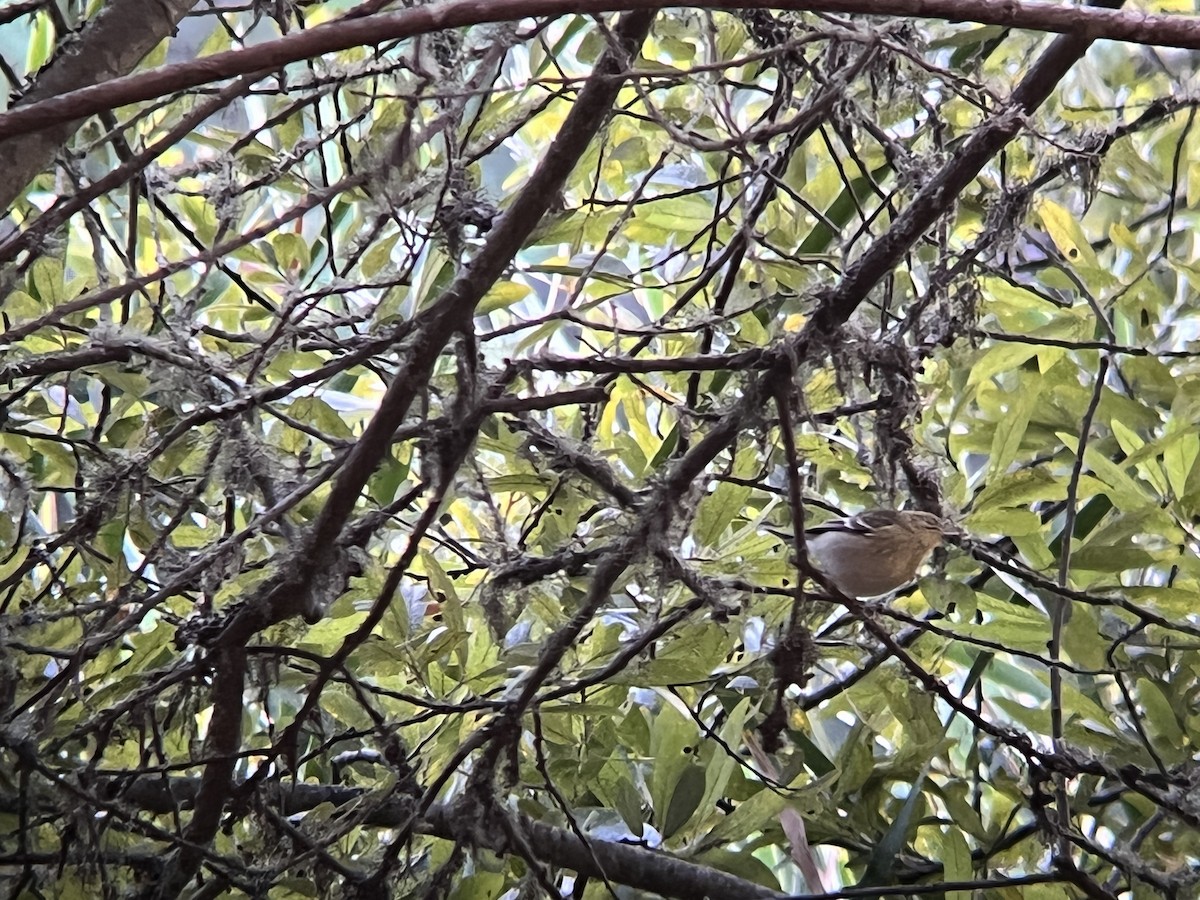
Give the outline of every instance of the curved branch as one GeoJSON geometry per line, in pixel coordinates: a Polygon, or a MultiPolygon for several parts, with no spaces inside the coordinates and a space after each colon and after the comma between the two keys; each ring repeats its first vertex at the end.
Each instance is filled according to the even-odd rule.
{"type": "MultiPolygon", "coordinates": [[[[586,844],[571,830],[555,827],[518,814],[512,817],[541,861],[592,877],[604,877],[627,886],[676,898],[720,897],[729,900],[753,900],[786,896],[753,882],[655,850],[591,837],[586,844]]],[[[198,800],[200,787],[198,779],[145,777],[124,785],[109,781],[122,800],[150,813],[169,814],[198,800]]],[[[294,785],[271,784],[259,789],[264,803],[289,817],[328,803],[336,808],[355,803],[370,795],[367,789],[329,785],[299,783],[294,785]]],[[[419,820],[414,831],[452,841],[462,841],[503,854],[513,852],[500,833],[489,833],[475,827],[476,822],[461,815],[451,803],[435,803],[419,820]]],[[[375,806],[361,824],[394,829],[411,820],[413,800],[398,797],[375,806]]],[[[12,808],[19,801],[0,796],[0,810],[12,808]]]]}
{"type": "MultiPolygon", "coordinates": [[[[15,110],[0,115],[31,114],[36,118],[37,110],[62,98],[119,81],[148,53],[171,33],[194,4],[194,0],[117,0],[104,6],[101,11],[83,30],[78,42],[67,51],[59,53],[51,64],[39,74],[33,89],[23,96],[15,110]]],[[[0,183],[0,208],[7,208],[37,173],[48,167],[54,155],[74,131],[79,118],[114,107],[106,105],[93,110],[61,117],[38,128],[13,131],[9,135],[24,134],[21,139],[0,142],[0,171],[6,173],[0,183]]]]}
{"type": "MultiPolygon", "coordinates": [[[[239,75],[263,74],[286,64],[361,45],[373,45],[446,29],[544,16],[640,10],[655,11],[663,5],[657,0],[455,0],[408,10],[328,23],[243,50],[230,51],[105,82],[0,114],[0,139],[45,129],[102,111],[239,75]]],[[[1101,38],[1200,50],[1200,17],[1122,12],[1022,0],[772,0],[768,2],[739,2],[711,0],[693,5],[713,9],[773,8],[800,11],[926,17],[1073,34],[1087,42],[1101,38]]]]}

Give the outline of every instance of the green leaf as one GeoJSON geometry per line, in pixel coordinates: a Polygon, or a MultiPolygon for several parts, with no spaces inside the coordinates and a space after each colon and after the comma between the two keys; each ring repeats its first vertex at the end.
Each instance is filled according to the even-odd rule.
{"type": "Polygon", "coordinates": [[[847,225],[862,201],[872,193],[873,189],[872,185],[880,183],[891,170],[889,163],[877,167],[871,171],[870,178],[862,177],[853,178],[850,183],[828,207],[823,217],[817,221],[800,245],[797,254],[806,255],[822,253],[830,248],[836,236],[831,224],[839,229],[847,225]]]}
{"type": "Polygon", "coordinates": [[[274,251],[277,263],[281,270],[296,268],[302,271],[309,267],[311,259],[308,244],[301,235],[290,232],[277,232],[270,237],[270,244],[274,251]]]}
{"type": "Polygon", "coordinates": [[[1006,415],[995,426],[990,455],[989,477],[1005,472],[1017,456],[1024,438],[1031,417],[1039,405],[1044,381],[1037,378],[1025,379],[1020,390],[1012,397],[1006,415]]]}
{"type": "Polygon", "coordinates": [[[1179,759],[1187,754],[1184,749],[1186,741],[1185,735],[1176,713],[1176,704],[1172,703],[1165,692],[1164,687],[1146,678],[1139,678],[1137,682],[1137,697],[1145,711],[1146,719],[1161,751],[1166,751],[1171,759],[1179,759]]]}
{"type": "Polygon", "coordinates": [[[44,306],[53,306],[66,299],[64,288],[64,272],[62,263],[58,260],[50,257],[43,256],[36,259],[31,265],[29,275],[29,285],[44,306]]]}
{"type": "Polygon", "coordinates": [[[927,767],[912,784],[898,814],[869,856],[866,869],[855,887],[883,886],[891,883],[896,864],[908,841],[908,835],[915,824],[924,805],[923,787],[928,773],[927,767]]]}
{"type": "Polygon", "coordinates": [[[1174,497],[1179,498],[1186,495],[1188,479],[1200,454],[1200,437],[1189,426],[1185,426],[1190,430],[1174,432],[1176,439],[1169,442],[1163,450],[1163,461],[1168,482],[1174,497]]]}
{"type": "MultiPolygon", "coordinates": [[[[750,487],[729,481],[720,481],[712,493],[702,499],[697,512],[694,534],[700,546],[709,548],[718,546],[727,527],[742,514],[743,508],[752,491],[750,487]]],[[[758,465],[750,452],[738,453],[733,474],[740,479],[748,479],[758,465]]]]}
{"type": "MultiPolygon", "coordinates": [[[[974,879],[974,871],[971,853],[963,833],[956,827],[950,826],[938,829],[939,857],[943,866],[944,880],[951,882],[968,882],[974,879]]],[[[973,893],[969,890],[960,890],[946,893],[946,900],[971,900],[973,893]]]]}
{"type": "Polygon", "coordinates": [[[531,288],[524,283],[513,281],[501,281],[494,284],[480,302],[476,309],[476,315],[486,315],[497,310],[504,309],[524,299],[532,293],[531,288]]]}
{"type": "Polygon", "coordinates": [[[674,787],[661,826],[663,838],[668,839],[678,832],[690,819],[697,809],[705,792],[706,778],[704,770],[697,765],[688,765],[681,774],[674,787]]]}
{"type": "Polygon", "coordinates": [[[828,781],[811,782],[807,774],[801,773],[784,791],[759,785],[750,797],[739,802],[731,814],[722,818],[708,834],[709,841],[716,843],[735,842],[745,840],[755,833],[765,831],[777,825],[780,812],[787,806],[796,806],[802,809],[818,808],[823,799],[827,800],[828,781]]]}
{"type": "MultiPolygon", "coordinates": [[[[685,719],[671,702],[664,700],[661,708],[653,718],[651,726],[650,754],[657,762],[651,773],[650,785],[655,820],[661,832],[666,833],[667,816],[676,791],[677,784],[688,770],[695,768],[692,761],[698,738],[695,725],[690,719],[685,719]]],[[[675,813],[676,818],[682,814],[682,805],[675,813]]],[[[679,826],[673,818],[672,824],[679,826]]],[[[698,790],[703,790],[702,782],[698,790]]]]}
{"type": "Polygon", "coordinates": [[[325,401],[317,397],[303,397],[295,400],[288,409],[289,414],[298,419],[312,424],[317,430],[335,438],[347,440],[353,438],[353,432],[342,417],[325,401]]]}
{"type": "Polygon", "coordinates": [[[4,313],[19,321],[31,319],[43,313],[51,305],[40,301],[24,291],[13,291],[4,298],[4,313]]]}
{"type": "Polygon", "coordinates": [[[323,655],[327,655],[341,646],[346,637],[355,632],[365,621],[367,615],[365,611],[352,613],[338,617],[326,617],[314,625],[309,626],[303,637],[302,644],[313,648],[323,655]]]}
{"type": "Polygon", "coordinates": [[[360,267],[364,276],[369,279],[375,277],[391,263],[391,258],[394,248],[400,237],[399,231],[374,242],[371,247],[363,256],[360,267]]]}

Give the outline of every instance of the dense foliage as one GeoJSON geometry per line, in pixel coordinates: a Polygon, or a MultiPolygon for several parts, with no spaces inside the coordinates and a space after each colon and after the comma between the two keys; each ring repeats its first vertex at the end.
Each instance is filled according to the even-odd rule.
{"type": "MultiPolygon", "coordinates": [[[[68,124],[39,162],[44,130],[7,137],[0,337],[0,882],[15,896],[612,896],[747,897],[887,884],[954,898],[1193,897],[1200,879],[1200,559],[1200,374],[1194,340],[1200,321],[1200,174],[1195,55],[1067,35],[900,18],[682,9],[485,24],[335,52],[230,78],[225,51],[249,53],[355,23],[383,5],[332,2],[175,9],[139,54],[138,70],[212,56],[209,80],[68,124]],[[873,506],[911,507],[952,515],[965,530],[916,585],[880,602],[829,595],[806,580],[796,546],[772,532],[873,506]]],[[[33,3],[8,8],[0,38],[10,95],[29,104],[121,73],[96,71],[53,82],[69,64],[103,61],[90,7],[33,3]]],[[[131,4],[111,0],[101,11],[132,23],[131,4]]]]}

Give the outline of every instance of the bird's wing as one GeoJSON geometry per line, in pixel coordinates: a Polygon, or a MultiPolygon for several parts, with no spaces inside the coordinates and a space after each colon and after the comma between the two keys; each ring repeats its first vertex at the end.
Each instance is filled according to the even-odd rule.
{"type": "Polygon", "coordinates": [[[857,514],[845,520],[848,529],[864,533],[868,533],[878,529],[897,524],[901,516],[895,511],[883,509],[873,509],[857,514]]]}
{"type": "Polygon", "coordinates": [[[806,529],[806,534],[813,535],[836,533],[851,534],[868,534],[884,523],[873,521],[869,514],[859,514],[849,517],[830,520],[806,529]]]}

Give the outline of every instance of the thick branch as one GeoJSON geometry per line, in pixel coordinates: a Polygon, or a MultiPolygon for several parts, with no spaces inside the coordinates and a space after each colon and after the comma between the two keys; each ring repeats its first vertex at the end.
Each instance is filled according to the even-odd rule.
{"type": "MultiPolygon", "coordinates": [[[[619,71],[617,54],[609,50],[597,65],[596,74],[581,92],[545,158],[491,232],[486,244],[421,320],[412,339],[404,347],[404,363],[392,381],[376,413],[348,457],[311,532],[300,565],[262,602],[247,602],[233,618],[220,640],[224,644],[241,644],[260,629],[294,615],[305,607],[305,584],[329,563],[338,537],[367,482],[389,449],[393,436],[455,330],[469,326],[471,312],[493,283],[499,278],[548,207],[607,116],[622,82],[605,76],[619,71]]],[[[640,13],[623,20],[617,31],[624,54],[635,53],[649,26],[653,13],[640,13]]]]}
{"type": "MultiPolygon", "coordinates": [[[[515,823],[526,834],[540,861],[592,877],[607,877],[610,881],[675,898],[768,898],[784,896],[764,887],[723,872],[640,847],[593,839],[586,845],[573,831],[551,826],[519,815],[515,823]]],[[[359,802],[370,792],[356,788],[301,783],[293,785],[264,785],[259,792],[263,800],[287,817],[308,811],[326,802],[336,807],[359,802]]],[[[449,804],[434,804],[418,823],[415,831],[453,841],[462,841],[503,854],[513,852],[500,833],[487,833],[449,804]]],[[[119,790],[121,799],[151,813],[168,814],[197,800],[197,779],[177,778],[164,779],[145,777],[119,790]]],[[[395,828],[409,821],[412,811],[412,800],[394,799],[374,807],[362,822],[368,826],[395,828]]]]}
{"type": "MultiPolygon", "coordinates": [[[[455,330],[470,326],[470,317],[477,303],[508,265],[570,173],[611,109],[622,82],[605,76],[618,71],[622,57],[635,52],[648,30],[653,13],[627,15],[615,32],[619,46],[609,49],[597,65],[597,73],[583,89],[546,157],[494,229],[486,245],[425,315],[405,348],[404,363],[390,385],[376,413],[348,457],[306,542],[307,552],[262,595],[249,600],[238,608],[215,641],[217,658],[242,657],[244,643],[259,630],[308,608],[312,584],[326,575],[336,555],[337,540],[366,483],[388,451],[395,432],[455,330]]],[[[205,770],[206,791],[197,809],[219,811],[229,791],[227,766],[223,751],[205,770]]],[[[229,714],[241,716],[241,671],[231,673],[220,667],[214,685],[214,704],[229,714]]],[[[199,857],[180,854],[179,863],[163,881],[163,897],[177,893],[194,872],[199,857]]],[[[188,838],[204,845],[213,836],[207,820],[189,827],[188,838]]]]}
{"type": "MultiPolygon", "coordinates": [[[[71,51],[60,53],[48,67],[39,74],[34,88],[24,96],[14,111],[31,112],[64,96],[72,96],[82,90],[91,90],[123,80],[118,77],[131,71],[142,58],[172,32],[178,23],[194,4],[194,0],[115,0],[103,7],[93,21],[89,22],[71,51]]],[[[35,129],[20,129],[7,133],[26,137],[0,143],[0,209],[7,209],[37,173],[49,167],[52,158],[76,127],[76,119],[114,106],[104,106],[60,117],[35,129]]]]}
{"type": "Polygon", "coordinates": [[[993,156],[1014,138],[1024,125],[1026,116],[1038,108],[1093,41],[1088,33],[1079,33],[1058,37],[1032,67],[1014,91],[1005,107],[977,129],[948,163],[925,184],[884,235],[874,242],[848,269],[837,285],[822,298],[821,308],[810,324],[815,332],[830,335],[836,327],[845,322],[874,286],[895,266],[897,262],[936,221],[950,210],[960,195],[993,156]]]}
{"type": "Polygon", "coordinates": [[[167,866],[155,896],[166,898],[174,897],[183,889],[199,867],[204,857],[203,850],[215,836],[226,800],[232,787],[232,778],[241,745],[241,721],[244,714],[243,703],[246,663],[244,648],[233,648],[218,652],[216,659],[216,668],[219,674],[214,685],[213,711],[204,745],[204,755],[211,760],[200,779],[193,815],[184,831],[184,843],[167,866]]]}
{"type": "MultiPolygon", "coordinates": [[[[373,45],[446,29],[533,17],[632,10],[658,10],[660,0],[459,0],[391,13],[333,22],[244,49],[226,52],[105,82],[0,114],[0,139],[32,132],[99,112],[239,75],[263,74],[286,64],[361,45],[373,45]]],[[[716,9],[774,8],[801,11],[927,17],[1074,34],[1086,42],[1102,38],[1200,50],[1200,17],[1126,12],[1017,0],[772,0],[768,2],[734,2],[730,0],[710,0],[695,6],[716,9]]]]}

